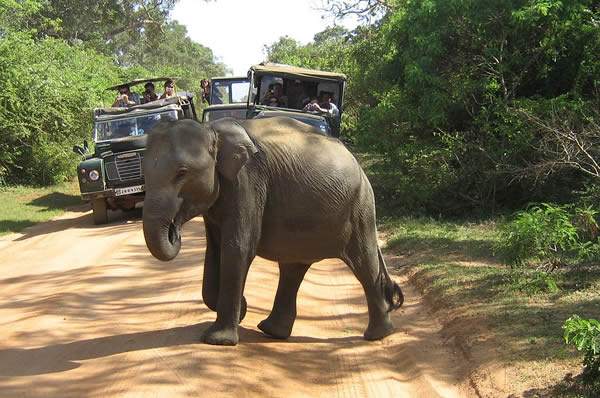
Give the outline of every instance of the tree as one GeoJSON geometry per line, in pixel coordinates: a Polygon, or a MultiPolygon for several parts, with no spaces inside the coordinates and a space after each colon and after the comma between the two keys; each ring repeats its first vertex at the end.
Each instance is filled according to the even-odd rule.
{"type": "Polygon", "coordinates": [[[142,77],[165,76],[180,76],[178,87],[200,93],[200,78],[225,73],[225,65],[215,62],[212,50],[188,39],[185,27],[169,20],[169,13],[176,0],[104,0],[82,7],[80,2],[69,0],[0,0],[0,122],[0,183],[50,184],[73,176],[73,159],[72,146],[91,136],[92,108],[112,103],[115,95],[103,89],[118,83],[142,77]]]}
{"type": "Polygon", "coordinates": [[[339,71],[344,69],[344,63],[348,58],[347,54],[350,37],[350,32],[340,26],[327,27],[324,31],[315,34],[313,41],[305,45],[299,43],[294,39],[287,36],[282,37],[276,42],[270,45],[263,46],[267,55],[267,59],[272,62],[282,63],[302,67],[323,70],[339,71]]]}
{"type": "MultiPolygon", "coordinates": [[[[451,1],[432,0],[425,2],[398,2],[370,32],[381,52],[378,61],[371,63],[367,46],[360,51],[353,45],[357,69],[355,74],[379,83],[373,95],[375,102],[361,109],[357,136],[360,147],[381,154],[407,185],[395,184],[396,196],[410,195],[418,185],[422,190],[415,202],[427,203],[430,211],[445,212],[484,207],[492,208],[499,201],[507,204],[516,197],[521,201],[534,200],[537,193],[552,192],[553,180],[547,180],[541,192],[528,190],[529,181],[522,186],[509,171],[523,167],[538,156],[531,149],[541,138],[539,132],[512,110],[523,107],[540,116],[547,116],[556,98],[571,103],[594,101],[594,92],[600,65],[598,58],[598,4],[593,1],[530,1],[515,0],[508,2],[455,0],[451,1]]],[[[575,179],[571,183],[573,189],[582,181],[575,179]]]]}
{"type": "Polygon", "coordinates": [[[568,112],[555,110],[549,120],[543,119],[524,109],[518,109],[514,111],[534,130],[539,138],[534,144],[532,148],[538,155],[536,162],[529,162],[526,166],[513,171],[514,175],[518,178],[526,178],[543,180],[552,174],[569,167],[600,182],[600,149],[598,145],[600,141],[600,126],[597,121],[600,115],[596,109],[590,109],[591,116],[583,117],[570,117],[568,112]]]}
{"type": "Polygon", "coordinates": [[[70,42],[81,41],[94,48],[101,51],[107,50],[115,54],[125,54],[141,35],[156,35],[162,33],[162,28],[177,0],[101,0],[87,3],[84,8],[79,0],[49,0],[40,12],[45,17],[62,21],[59,29],[47,29],[40,31],[43,35],[59,37],[70,42]]]}
{"type": "Polygon", "coordinates": [[[0,183],[10,183],[47,184],[56,182],[72,176],[74,155],[71,151],[72,146],[91,136],[92,108],[100,102],[100,96],[104,88],[116,78],[116,69],[109,58],[90,50],[72,46],[63,40],[51,38],[36,41],[28,32],[10,32],[0,42],[0,138],[0,183]]]}
{"type": "Polygon", "coordinates": [[[138,65],[148,70],[150,74],[158,76],[177,76],[181,78],[177,81],[178,87],[183,88],[195,93],[201,93],[200,80],[206,77],[226,75],[227,68],[223,63],[217,62],[211,49],[193,41],[188,37],[186,27],[172,20],[163,27],[163,33],[160,37],[146,38],[142,40],[126,54],[121,57],[125,64],[138,65]]]}
{"type": "Polygon", "coordinates": [[[378,19],[383,15],[393,12],[396,8],[396,0],[355,0],[351,1],[345,0],[323,0],[321,10],[332,15],[338,20],[344,19],[349,16],[354,16],[363,21],[369,23],[374,19],[378,19]]]}

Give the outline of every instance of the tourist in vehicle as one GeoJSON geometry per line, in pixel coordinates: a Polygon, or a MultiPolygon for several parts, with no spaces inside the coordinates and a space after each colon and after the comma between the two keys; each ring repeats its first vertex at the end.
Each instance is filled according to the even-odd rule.
{"type": "Polygon", "coordinates": [[[173,80],[169,79],[165,81],[164,86],[164,91],[160,98],[161,99],[169,98],[174,97],[177,95],[175,89],[175,84],[173,80]]]}
{"type": "Polygon", "coordinates": [[[269,100],[268,104],[269,106],[280,107],[279,99],[275,96],[274,95],[270,97],[269,100]]]}
{"type": "Polygon", "coordinates": [[[202,96],[202,101],[206,103],[210,103],[211,87],[209,79],[205,78],[201,80],[202,96]]]}
{"type": "Polygon", "coordinates": [[[320,111],[320,108],[318,104],[319,100],[317,96],[310,98],[309,102],[303,107],[304,112],[305,111],[309,111],[313,112],[320,111]]]}
{"type": "Polygon", "coordinates": [[[151,102],[159,99],[159,97],[156,93],[154,84],[151,82],[149,82],[145,84],[145,90],[143,94],[143,98],[142,102],[145,103],[151,102]]]}
{"type": "Polygon", "coordinates": [[[260,103],[264,105],[268,105],[272,96],[276,97],[280,105],[280,106],[287,107],[287,97],[282,95],[283,87],[281,83],[277,82],[269,85],[268,88],[260,102],[260,103]]]}
{"type": "Polygon", "coordinates": [[[269,84],[268,88],[263,95],[259,102],[259,103],[263,105],[267,105],[269,101],[269,97],[274,94],[273,85],[274,84],[269,84]]]}
{"type": "Polygon", "coordinates": [[[125,85],[123,86],[119,86],[118,91],[119,89],[119,93],[117,96],[113,105],[113,107],[127,107],[140,104],[140,98],[138,94],[134,92],[131,92],[129,86],[125,85]]]}
{"type": "Polygon", "coordinates": [[[322,112],[326,112],[331,114],[335,116],[339,115],[339,111],[337,107],[333,101],[332,100],[332,94],[329,92],[324,92],[326,91],[322,92],[319,98],[319,106],[322,110],[322,112]]]}
{"type": "Polygon", "coordinates": [[[302,110],[313,112],[329,113],[334,116],[339,115],[339,111],[337,107],[333,102],[331,93],[326,92],[322,92],[319,98],[313,97],[309,103],[302,110]]]}

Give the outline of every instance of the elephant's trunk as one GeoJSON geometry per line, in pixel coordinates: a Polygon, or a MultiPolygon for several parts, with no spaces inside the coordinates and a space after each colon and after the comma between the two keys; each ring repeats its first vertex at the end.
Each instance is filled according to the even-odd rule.
{"type": "Polygon", "coordinates": [[[169,261],[176,257],[181,247],[180,225],[176,225],[173,221],[177,211],[177,200],[157,200],[150,196],[146,196],[144,201],[143,222],[143,230],[146,243],[149,250],[153,256],[162,261],[169,261]]]}

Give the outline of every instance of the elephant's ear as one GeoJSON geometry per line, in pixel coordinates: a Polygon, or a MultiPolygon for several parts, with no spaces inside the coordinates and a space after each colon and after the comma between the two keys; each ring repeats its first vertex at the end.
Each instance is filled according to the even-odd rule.
{"type": "Polygon", "coordinates": [[[231,181],[236,181],[238,173],[250,158],[254,154],[258,151],[244,127],[239,124],[235,119],[229,118],[223,118],[212,123],[212,127],[215,131],[217,135],[217,167],[219,172],[231,181]]]}

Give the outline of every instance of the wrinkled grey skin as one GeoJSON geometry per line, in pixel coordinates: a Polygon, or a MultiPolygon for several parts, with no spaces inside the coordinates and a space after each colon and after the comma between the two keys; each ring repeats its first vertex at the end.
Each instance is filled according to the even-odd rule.
{"type": "Polygon", "coordinates": [[[238,343],[238,325],[245,315],[246,305],[243,292],[248,269],[256,254],[279,263],[280,279],[272,311],[258,326],[262,331],[277,338],[286,338],[290,335],[296,316],[296,296],[303,278],[312,263],[327,258],[340,258],[348,265],[362,285],[367,298],[369,323],[364,335],[369,340],[381,339],[393,331],[389,312],[402,305],[403,297],[399,286],[390,279],[377,242],[373,193],[367,178],[355,159],[340,141],[321,135],[309,125],[287,118],[270,118],[255,120],[221,119],[210,124],[185,120],[161,124],[151,131],[144,159],[146,194],[144,206],[143,229],[146,242],[151,253],[160,260],[169,261],[177,255],[181,245],[180,229],[182,224],[199,214],[204,217],[207,243],[203,284],[203,298],[207,306],[218,314],[216,320],[203,336],[203,341],[210,344],[233,345],[238,343]]]}

